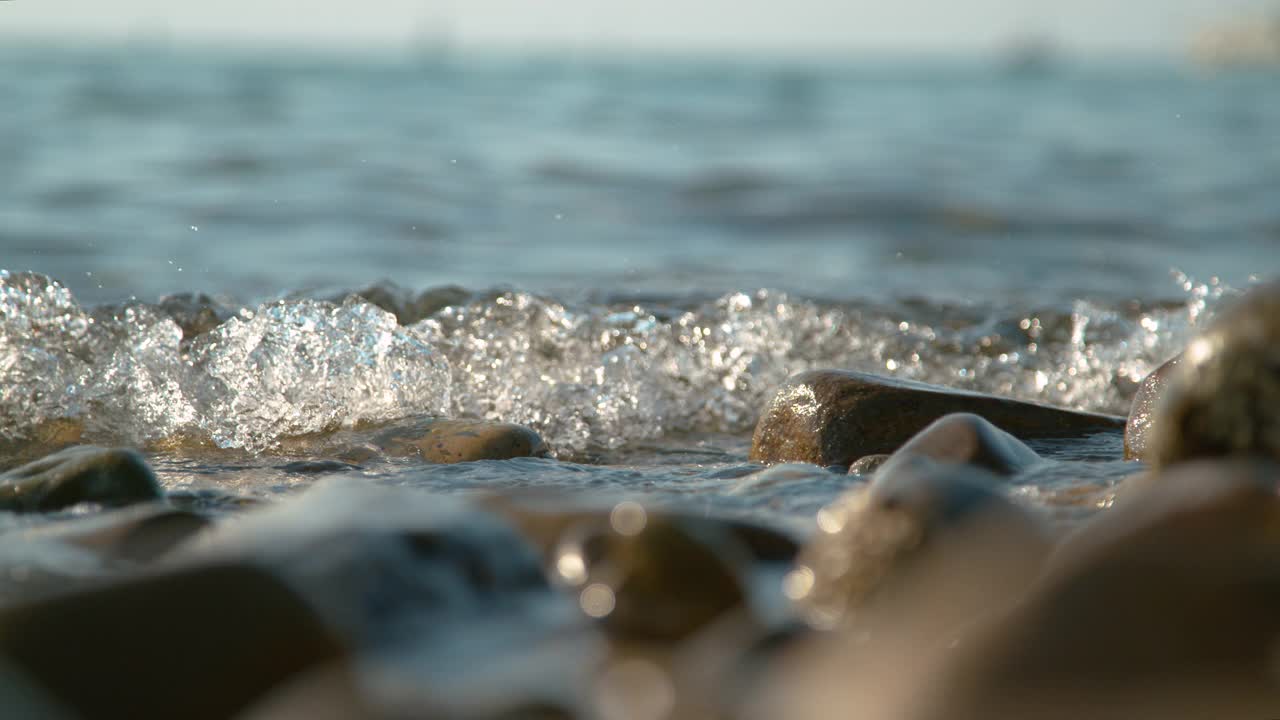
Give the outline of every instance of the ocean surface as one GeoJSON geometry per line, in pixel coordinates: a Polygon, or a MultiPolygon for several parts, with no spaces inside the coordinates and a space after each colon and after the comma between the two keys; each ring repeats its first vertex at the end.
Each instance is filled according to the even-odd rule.
{"type": "MultiPolygon", "coordinates": [[[[1171,64],[1091,60],[1022,67],[985,59],[874,59],[830,61],[444,53],[323,54],[151,47],[74,48],[12,42],[0,50],[0,376],[0,440],[10,465],[40,436],[69,423],[87,441],[142,446],[170,490],[263,497],[292,493],[317,481],[287,461],[327,457],[297,437],[350,433],[431,413],[527,423],[552,445],[554,458],[433,466],[394,457],[370,460],[338,473],[446,494],[529,487],[642,496],[716,513],[749,515],[804,531],[817,509],[859,478],[814,467],[762,474],[746,459],[752,427],[773,391],[789,374],[819,366],[854,369],[1124,415],[1138,380],[1184,345],[1222,298],[1280,269],[1280,74],[1211,73],[1171,64]]],[[[1104,505],[1115,482],[1134,471],[1116,440],[1036,445],[1053,463],[1018,479],[1020,498],[1072,513],[1104,505]]]]}

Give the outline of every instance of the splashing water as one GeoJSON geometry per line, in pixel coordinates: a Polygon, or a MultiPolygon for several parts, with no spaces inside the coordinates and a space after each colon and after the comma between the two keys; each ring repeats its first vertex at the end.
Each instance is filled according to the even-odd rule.
{"type": "Polygon", "coordinates": [[[746,432],[774,389],[790,374],[823,366],[856,369],[1084,409],[1124,413],[1138,380],[1178,350],[1230,289],[1215,280],[1199,285],[1182,274],[1174,276],[1190,297],[1185,303],[1112,307],[1079,300],[1069,309],[1049,309],[1013,315],[919,301],[887,305],[820,303],[766,290],[734,294],[682,308],[607,303],[577,308],[524,292],[507,292],[449,306],[405,327],[392,314],[353,295],[340,303],[306,299],[280,301],[241,311],[211,330],[187,338],[165,305],[134,304],[86,310],[57,282],[39,274],[0,273],[0,435],[18,440],[46,421],[68,418],[84,422],[86,436],[139,443],[186,434],[209,439],[221,447],[264,451],[282,438],[418,414],[453,414],[529,424],[560,448],[574,451],[608,448],[683,432],[746,432]]]}
{"type": "Polygon", "coordinates": [[[383,421],[412,414],[439,413],[449,406],[449,364],[412,328],[401,328],[392,315],[355,298],[339,305],[315,300],[283,301],[248,310],[186,343],[180,326],[157,307],[141,304],[86,312],[57,281],[30,273],[0,274],[0,369],[3,385],[0,432],[10,439],[20,438],[35,425],[52,419],[69,418],[85,421],[86,435],[138,443],[185,434],[208,438],[221,447],[264,451],[282,437],[332,429],[362,421],[383,421]]]}

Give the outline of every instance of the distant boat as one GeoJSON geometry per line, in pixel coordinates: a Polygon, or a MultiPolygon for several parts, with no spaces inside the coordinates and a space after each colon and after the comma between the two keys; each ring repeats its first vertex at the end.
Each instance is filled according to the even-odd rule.
{"type": "Polygon", "coordinates": [[[1191,43],[1191,55],[1193,60],[1202,65],[1213,67],[1280,67],[1280,12],[1269,17],[1263,16],[1241,19],[1207,28],[1196,35],[1191,43]]]}

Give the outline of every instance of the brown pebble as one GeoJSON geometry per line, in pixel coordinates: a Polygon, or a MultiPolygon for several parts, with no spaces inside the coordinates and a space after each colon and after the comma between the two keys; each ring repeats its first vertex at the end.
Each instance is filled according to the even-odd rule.
{"type": "Polygon", "coordinates": [[[417,456],[432,463],[451,463],[484,460],[498,460],[522,457],[540,457],[548,454],[548,449],[540,436],[529,428],[515,424],[473,420],[453,420],[432,418],[395,426],[375,435],[372,442],[386,453],[393,456],[417,456]]]}
{"type": "Polygon", "coordinates": [[[952,413],[974,413],[1019,438],[1068,437],[1123,429],[1125,418],[1075,411],[966,391],[862,373],[833,370],[817,370],[790,377],[766,408],[755,430],[750,458],[757,462],[808,462],[820,465],[849,464],[866,455],[890,453],[937,419],[952,413]]]}

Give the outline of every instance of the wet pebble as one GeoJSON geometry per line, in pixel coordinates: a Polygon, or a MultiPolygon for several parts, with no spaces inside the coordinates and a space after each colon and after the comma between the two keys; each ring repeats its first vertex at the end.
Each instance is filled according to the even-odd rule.
{"type": "Polygon", "coordinates": [[[499,460],[520,457],[540,457],[548,455],[548,449],[540,436],[529,428],[515,424],[473,420],[428,419],[409,424],[402,424],[375,435],[372,442],[390,456],[415,456],[432,463],[451,463],[484,460],[499,460]]]}
{"type": "Polygon", "coordinates": [[[1256,455],[1280,460],[1280,282],[1254,288],[1222,312],[1204,333],[1189,344],[1168,381],[1168,385],[1151,418],[1149,462],[1160,467],[1197,458],[1256,455]]]}
{"type": "Polygon", "coordinates": [[[188,341],[215,328],[234,315],[233,311],[205,294],[180,293],[161,297],[158,303],[159,309],[171,318],[182,330],[184,340],[188,341]]]}
{"type": "Polygon", "coordinates": [[[301,461],[295,461],[276,466],[276,469],[295,474],[310,475],[318,475],[342,472],[358,471],[362,469],[361,466],[337,460],[305,460],[301,461]]]}
{"type": "Polygon", "coordinates": [[[82,503],[96,503],[109,506],[118,506],[159,499],[163,494],[152,471],[140,454],[135,451],[121,448],[109,449],[90,446],[78,446],[63,450],[0,475],[0,509],[16,512],[45,512],[69,507],[82,503]]]}
{"type": "Polygon", "coordinates": [[[560,583],[576,594],[583,613],[599,621],[611,636],[624,641],[665,643],[682,640],[746,603],[746,593],[740,571],[750,565],[750,552],[722,527],[696,524],[675,519],[652,518],[639,503],[628,501],[616,505],[607,522],[587,522],[567,530],[554,555],[554,573],[560,583]]]}
{"type": "Polygon", "coordinates": [[[808,462],[822,465],[849,464],[866,455],[892,452],[931,423],[951,413],[973,413],[1019,438],[1066,437],[1124,429],[1124,418],[1076,411],[864,373],[833,370],[816,370],[793,376],[783,385],[766,408],[756,428],[750,458],[757,462],[808,462]]]}

